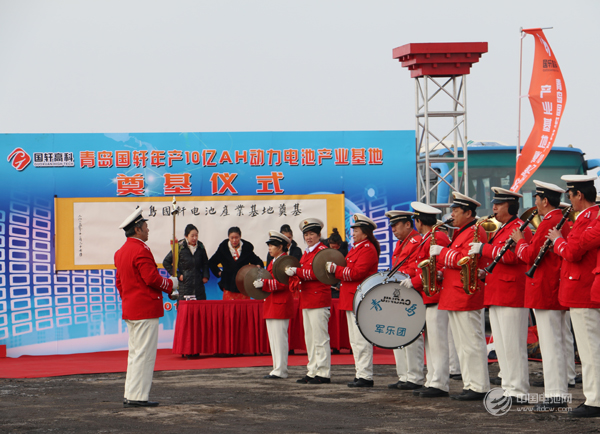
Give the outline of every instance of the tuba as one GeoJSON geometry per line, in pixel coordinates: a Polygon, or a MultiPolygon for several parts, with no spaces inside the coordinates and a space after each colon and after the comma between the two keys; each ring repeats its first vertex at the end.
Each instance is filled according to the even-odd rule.
{"type": "MultiPolygon", "coordinates": [[[[422,276],[423,290],[426,295],[430,297],[438,293],[439,289],[437,286],[437,277],[436,256],[430,256],[430,258],[424,260],[419,263],[418,266],[422,271],[422,276]]],[[[435,233],[437,229],[447,224],[443,222],[439,222],[434,225],[431,230],[430,241],[430,246],[436,245],[435,233]]]]}
{"type": "MultiPolygon", "coordinates": [[[[467,295],[473,295],[478,289],[478,261],[479,255],[474,254],[472,255],[463,257],[458,261],[458,265],[461,266],[460,276],[463,285],[463,289],[467,295]]],[[[478,228],[493,218],[495,214],[493,214],[486,217],[479,219],[474,226],[474,230],[473,243],[480,243],[478,228]]],[[[484,226],[484,228],[487,226],[486,231],[491,232],[488,230],[489,224],[484,226]]]]}

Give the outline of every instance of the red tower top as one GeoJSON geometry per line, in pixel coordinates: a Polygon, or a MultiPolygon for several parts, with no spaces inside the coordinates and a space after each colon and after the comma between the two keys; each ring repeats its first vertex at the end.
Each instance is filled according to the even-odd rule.
{"type": "Polygon", "coordinates": [[[472,64],[478,62],[482,54],[488,51],[488,42],[478,42],[456,43],[411,43],[393,49],[393,58],[397,59],[401,62],[403,67],[407,67],[411,73],[411,78],[415,78],[427,75],[430,76],[447,76],[468,75],[472,64]]]}

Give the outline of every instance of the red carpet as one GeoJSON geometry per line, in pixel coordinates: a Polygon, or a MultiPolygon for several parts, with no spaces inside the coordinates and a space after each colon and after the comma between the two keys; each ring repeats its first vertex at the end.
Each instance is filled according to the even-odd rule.
{"type": "MultiPolygon", "coordinates": [[[[64,355],[40,356],[23,356],[16,358],[0,358],[0,378],[34,378],[84,374],[117,373],[126,371],[127,359],[127,351],[104,352],[64,355]]],[[[184,359],[180,356],[172,353],[171,349],[159,349],[154,371],[192,370],[226,368],[272,366],[271,355],[253,356],[225,357],[206,356],[196,359],[184,359]]],[[[395,361],[392,351],[375,348],[374,355],[374,364],[383,365],[389,364],[394,365],[395,361]]],[[[346,352],[332,356],[332,365],[354,365],[353,356],[346,352]]],[[[308,363],[307,355],[289,355],[288,366],[302,366],[308,363]]]]}

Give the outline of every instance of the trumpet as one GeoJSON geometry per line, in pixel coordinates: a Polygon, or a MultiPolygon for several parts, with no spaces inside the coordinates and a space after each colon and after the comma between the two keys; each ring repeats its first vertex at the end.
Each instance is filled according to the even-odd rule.
{"type": "MultiPolygon", "coordinates": [[[[463,285],[463,289],[467,295],[473,295],[478,289],[478,282],[477,263],[480,255],[475,254],[463,257],[458,261],[458,265],[461,266],[460,276],[463,285]]],[[[474,226],[474,230],[473,243],[479,243],[480,239],[479,234],[479,227],[493,218],[495,214],[493,214],[486,217],[479,219],[474,226]]]]}

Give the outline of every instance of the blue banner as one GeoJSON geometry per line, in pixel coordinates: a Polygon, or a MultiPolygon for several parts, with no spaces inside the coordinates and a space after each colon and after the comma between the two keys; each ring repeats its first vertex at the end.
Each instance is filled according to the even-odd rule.
{"type": "MultiPolygon", "coordinates": [[[[0,134],[0,146],[5,157],[1,159],[0,224],[0,345],[7,345],[8,356],[14,357],[24,354],[55,354],[114,350],[127,348],[127,336],[122,318],[114,270],[87,270],[55,271],[55,244],[54,197],[80,197],[242,196],[329,194],[345,194],[346,241],[351,241],[349,220],[355,212],[364,213],[378,223],[376,234],[382,249],[380,269],[388,269],[395,241],[384,214],[391,209],[408,210],[416,190],[414,131],[358,131],[350,132],[167,133],[105,134],[0,134]]],[[[176,314],[165,295],[165,316],[161,318],[160,347],[170,347],[176,314]]],[[[221,293],[213,276],[207,286],[208,299],[221,299],[221,293]]],[[[206,245],[208,256],[212,255],[218,246],[206,245]]]]}

